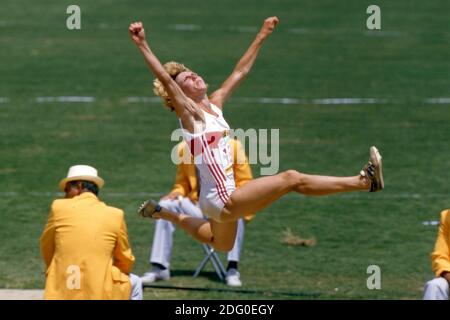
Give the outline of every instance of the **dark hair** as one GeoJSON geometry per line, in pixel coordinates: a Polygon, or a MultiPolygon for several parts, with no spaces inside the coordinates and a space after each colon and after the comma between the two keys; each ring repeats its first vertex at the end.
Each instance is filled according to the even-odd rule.
{"type": "Polygon", "coordinates": [[[70,186],[76,186],[78,183],[79,182],[81,183],[82,189],[84,189],[95,194],[96,195],[98,195],[99,191],[99,188],[94,182],[82,180],[75,180],[77,181],[73,181],[69,182],[70,186]]]}

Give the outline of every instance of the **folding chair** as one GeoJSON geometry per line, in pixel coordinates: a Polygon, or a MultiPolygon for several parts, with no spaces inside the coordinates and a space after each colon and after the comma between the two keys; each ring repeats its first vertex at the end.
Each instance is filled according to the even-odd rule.
{"type": "Polygon", "coordinates": [[[210,246],[206,244],[202,244],[202,246],[206,254],[204,258],[199,265],[196,270],[193,276],[193,277],[197,277],[208,261],[209,260],[210,260],[214,268],[216,273],[222,282],[223,281],[224,281],[226,276],[226,272],[217,254],[214,249],[210,246]]]}

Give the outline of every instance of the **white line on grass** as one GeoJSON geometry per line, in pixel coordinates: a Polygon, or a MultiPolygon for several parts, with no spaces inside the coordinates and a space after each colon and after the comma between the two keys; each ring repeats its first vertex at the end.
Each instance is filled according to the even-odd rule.
{"type": "Polygon", "coordinates": [[[17,192],[0,192],[0,195],[3,197],[14,197],[19,196],[19,193],[17,192]]]}
{"type": "Polygon", "coordinates": [[[126,102],[131,103],[139,103],[143,102],[150,103],[157,103],[161,102],[161,98],[157,97],[144,97],[146,96],[141,97],[135,96],[131,96],[133,97],[126,97],[125,100],[126,102]]]}
{"type": "Polygon", "coordinates": [[[326,99],[313,99],[311,103],[313,104],[322,105],[339,105],[344,104],[342,105],[357,104],[385,104],[389,102],[387,99],[365,98],[328,98],[326,99]]]}
{"type": "Polygon", "coordinates": [[[171,28],[178,31],[197,31],[202,29],[203,28],[199,25],[191,24],[176,24],[171,26],[171,28]]]}
{"type": "Polygon", "coordinates": [[[426,226],[437,226],[441,223],[440,222],[439,220],[432,220],[428,221],[423,221],[422,224],[426,226]]]}
{"type": "Polygon", "coordinates": [[[283,98],[272,98],[266,97],[254,98],[248,97],[244,97],[242,98],[233,98],[234,101],[242,103],[250,103],[271,104],[287,104],[285,105],[293,104],[297,105],[302,104],[307,104],[308,100],[304,99],[290,98],[285,97],[283,98]]]}
{"type": "MultiPolygon", "coordinates": [[[[259,97],[244,97],[240,98],[234,98],[231,100],[241,103],[275,104],[292,105],[306,105],[310,104],[315,105],[338,105],[361,104],[385,104],[390,102],[394,102],[394,100],[390,101],[386,99],[366,98],[335,98],[313,99],[303,99],[283,97],[281,98],[259,97]]],[[[161,103],[160,98],[156,97],[138,97],[128,97],[124,100],[130,103],[139,103],[143,102],[150,103],[161,103]]]]}
{"type": "Polygon", "coordinates": [[[231,27],[230,30],[239,32],[240,33],[256,33],[258,30],[258,28],[254,26],[239,26],[237,27],[231,27]]]}
{"type": "MultiPolygon", "coordinates": [[[[314,34],[317,35],[348,35],[348,30],[319,29],[311,29],[299,27],[295,27],[286,29],[287,33],[298,35],[314,34]]],[[[373,30],[371,31],[367,31],[357,32],[357,35],[361,35],[373,37],[399,37],[404,36],[404,33],[397,31],[389,31],[373,30]]],[[[197,31],[209,28],[204,26],[195,24],[171,24],[168,28],[178,31],[197,31]]],[[[259,26],[252,26],[248,25],[246,26],[231,26],[227,28],[229,31],[241,33],[255,33],[259,30],[259,26]]]]}
{"type": "Polygon", "coordinates": [[[378,37],[399,37],[403,36],[403,33],[396,31],[386,31],[376,30],[372,30],[370,31],[364,31],[363,34],[367,36],[378,37]]]}
{"type": "Polygon", "coordinates": [[[5,97],[0,97],[0,103],[8,103],[10,101],[9,98],[5,97]]]}
{"type": "Polygon", "coordinates": [[[431,104],[450,104],[450,98],[446,97],[443,97],[439,98],[430,98],[425,100],[426,103],[431,104]]]}
{"type": "MultiPolygon", "coordinates": [[[[242,97],[238,98],[231,98],[238,103],[253,104],[270,104],[293,105],[364,105],[387,104],[401,103],[400,99],[376,98],[322,98],[306,99],[283,97],[279,98],[265,97],[242,97]]],[[[36,100],[39,103],[67,102],[88,103],[96,102],[96,97],[84,96],[52,96],[48,97],[37,97],[36,100]]],[[[127,103],[148,103],[152,104],[161,103],[161,99],[158,97],[142,96],[131,96],[121,99],[127,103]]],[[[424,103],[429,104],[450,104],[450,98],[446,97],[440,97],[436,98],[428,98],[423,100],[424,103]]],[[[4,97],[0,97],[0,103],[5,103],[9,102],[9,98],[4,97]]]]}
{"type": "MultiPolygon", "coordinates": [[[[291,28],[287,29],[287,32],[292,34],[303,35],[311,34],[318,35],[347,35],[350,33],[346,30],[321,29],[317,30],[298,27],[296,28],[291,28]]],[[[357,35],[361,35],[373,37],[399,37],[403,36],[403,33],[396,31],[387,31],[374,30],[370,31],[365,31],[352,34],[357,35]]]]}
{"type": "MultiPolygon", "coordinates": [[[[170,25],[169,28],[179,31],[198,31],[203,29],[204,28],[200,25],[192,24],[173,24],[175,25],[170,25]]],[[[233,26],[227,29],[231,30],[230,31],[242,33],[255,33],[258,31],[258,27],[254,26],[233,26]]]]}
{"type": "Polygon", "coordinates": [[[48,97],[38,97],[36,98],[36,102],[40,103],[59,102],[68,102],[87,103],[91,103],[95,101],[95,97],[87,96],[52,96],[48,97]]]}
{"type": "Polygon", "coordinates": [[[311,30],[309,30],[305,28],[289,28],[291,29],[287,29],[288,34],[289,33],[298,34],[307,34],[311,33],[311,30]]]}
{"type": "Polygon", "coordinates": [[[237,101],[247,103],[273,104],[296,105],[339,105],[362,104],[385,104],[391,102],[386,99],[366,98],[335,98],[313,99],[308,99],[286,98],[288,97],[280,98],[274,98],[263,97],[259,98],[246,98],[234,99],[237,101]]]}

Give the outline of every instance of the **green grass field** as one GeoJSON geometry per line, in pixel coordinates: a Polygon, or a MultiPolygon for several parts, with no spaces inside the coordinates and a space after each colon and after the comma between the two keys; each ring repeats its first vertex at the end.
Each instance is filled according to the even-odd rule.
{"type": "MultiPolygon", "coordinates": [[[[252,40],[256,32],[239,32],[239,27],[259,27],[266,16],[278,15],[281,21],[277,30],[264,46],[251,74],[225,108],[225,116],[233,128],[280,128],[280,170],[293,169],[315,174],[356,175],[367,160],[369,146],[377,145],[383,154],[386,189],[378,194],[359,193],[318,198],[289,195],[262,212],[247,226],[240,270],[245,290],[256,290],[261,293],[203,292],[146,288],[145,297],[151,299],[300,299],[309,297],[283,295],[275,292],[320,293],[319,299],[421,299],[424,282],[433,277],[429,256],[434,244],[437,226],[423,226],[422,221],[438,220],[440,211],[448,207],[450,168],[448,143],[450,136],[450,104],[427,104],[425,99],[450,97],[449,29],[448,24],[449,2],[441,0],[430,2],[414,0],[377,1],[382,11],[382,31],[366,30],[366,8],[373,2],[357,0],[342,2],[328,0],[212,1],[119,1],[115,0],[77,1],[82,11],[82,30],[68,31],[65,25],[68,1],[45,0],[31,6],[23,0],[2,2],[0,13],[0,288],[44,288],[44,266],[39,254],[39,238],[47,218],[50,203],[57,195],[57,184],[71,164],[86,163],[97,167],[107,183],[100,197],[109,204],[125,209],[131,244],[137,260],[133,273],[141,275],[149,267],[148,259],[153,233],[153,221],[138,219],[136,211],[145,193],[164,193],[170,191],[175,172],[169,154],[175,142],[170,141],[170,134],[178,125],[175,116],[162,108],[161,104],[145,102],[131,103],[126,97],[150,97],[152,78],[127,33],[129,22],[142,19],[150,42],[161,61],[178,60],[203,75],[213,90],[221,84],[252,40]],[[243,99],[260,97],[305,99],[346,98],[387,99],[385,103],[336,105],[243,103],[243,99]],[[282,233],[289,226],[295,234],[318,239],[315,247],[290,247],[281,243],[282,233]],[[382,290],[368,290],[366,269],[371,264],[380,265],[382,274],[382,290]],[[50,96],[95,96],[93,103],[38,102],[36,98],[50,96]],[[195,25],[202,29],[177,30],[176,25],[195,25]]],[[[217,281],[210,266],[196,279],[190,277],[203,256],[200,245],[179,230],[175,233],[171,280],[167,285],[228,289],[217,281]]],[[[254,165],[253,172],[258,177],[260,166],[254,165]]]]}

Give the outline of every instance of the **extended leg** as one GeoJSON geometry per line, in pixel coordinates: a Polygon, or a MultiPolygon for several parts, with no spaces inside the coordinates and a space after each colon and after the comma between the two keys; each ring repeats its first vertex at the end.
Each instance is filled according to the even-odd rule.
{"type": "Polygon", "coordinates": [[[360,176],[350,177],[337,177],[319,176],[303,174],[293,170],[288,171],[272,176],[263,177],[250,181],[246,184],[233,192],[229,200],[222,211],[221,216],[221,221],[226,221],[235,220],[246,215],[254,213],[261,210],[288,193],[293,191],[307,195],[315,196],[326,195],[340,192],[359,191],[369,191],[370,183],[366,178],[360,176]]]}
{"type": "Polygon", "coordinates": [[[341,192],[362,191],[378,191],[384,188],[381,163],[381,156],[375,147],[370,147],[370,159],[368,163],[361,171],[360,175],[351,177],[339,177],[312,175],[301,173],[294,170],[289,170],[276,175],[259,178],[251,181],[234,191],[222,211],[220,217],[221,221],[233,221],[263,209],[284,195],[293,191],[307,195],[316,196],[322,196],[341,192]]]}

